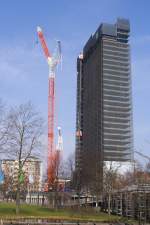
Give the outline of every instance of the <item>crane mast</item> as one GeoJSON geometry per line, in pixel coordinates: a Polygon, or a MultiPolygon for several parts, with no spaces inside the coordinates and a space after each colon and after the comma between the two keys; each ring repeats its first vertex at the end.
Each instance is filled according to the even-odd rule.
{"type": "Polygon", "coordinates": [[[55,99],[55,72],[56,68],[60,61],[61,57],[61,46],[60,41],[57,41],[57,47],[55,53],[56,54],[51,55],[47,46],[41,27],[38,26],[37,29],[38,36],[45,55],[46,57],[49,69],[48,84],[48,155],[47,160],[48,158],[47,165],[47,177],[49,189],[53,184],[55,179],[55,175],[56,171],[55,172],[56,157],[56,153],[54,143],[54,123],[55,99]]]}

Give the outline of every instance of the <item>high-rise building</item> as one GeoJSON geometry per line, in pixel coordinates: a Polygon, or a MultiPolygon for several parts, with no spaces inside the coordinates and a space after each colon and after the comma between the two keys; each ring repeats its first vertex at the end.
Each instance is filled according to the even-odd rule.
{"type": "Polygon", "coordinates": [[[76,162],[75,162],[77,181],[78,185],[82,186],[93,185],[96,181],[101,182],[103,163],[105,161],[109,161],[124,162],[132,160],[133,150],[132,112],[131,80],[130,57],[130,46],[129,41],[130,25],[128,20],[119,18],[115,24],[102,23],[97,30],[94,35],[91,36],[85,45],[83,50],[83,54],[80,54],[77,60],[77,105],[76,128],[76,162]]]}

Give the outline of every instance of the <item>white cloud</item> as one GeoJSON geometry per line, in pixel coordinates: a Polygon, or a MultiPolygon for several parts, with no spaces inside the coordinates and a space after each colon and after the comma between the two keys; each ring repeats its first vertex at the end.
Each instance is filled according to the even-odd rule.
{"type": "Polygon", "coordinates": [[[30,76],[35,74],[33,73],[28,73],[31,68],[31,70],[32,72],[34,68],[36,73],[36,70],[37,60],[40,62],[40,58],[38,59],[38,55],[36,50],[34,49],[30,49],[25,45],[21,45],[20,43],[20,45],[16,47],[17,46],[12,47],[6,46],[1,46],[0,59],[0,79],[4,81],[6,80],[7,82],[12,81],[10,82],[17,81],[13,79],[19,79],[19,80],[23,79],[27,79],[30,76]]]}

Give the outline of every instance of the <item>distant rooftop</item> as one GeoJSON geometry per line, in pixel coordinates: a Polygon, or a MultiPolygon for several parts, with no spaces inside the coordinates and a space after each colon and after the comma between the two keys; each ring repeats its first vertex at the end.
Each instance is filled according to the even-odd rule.
{"type": "MultiPolygon", "coordinates": [[[[26,160],[29,161],[37,161],[41,162],[41,161],[38,157],[32,156],[31,156],[26,160]]],[[[4,162],[8,161],[7,162],[9,161],[10,162],[18,161],[15,159],[3,159],[0,161],[4,162]]]]}

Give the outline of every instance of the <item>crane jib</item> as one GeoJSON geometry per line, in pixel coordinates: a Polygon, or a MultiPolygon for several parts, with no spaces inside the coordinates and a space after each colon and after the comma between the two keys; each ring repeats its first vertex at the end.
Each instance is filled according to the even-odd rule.
{"type": "Polygon", "coordinates": [[[47,46],[46,42],[44,38],[44,36],[42,32],[38,32],[38,34],[42,47],[45,54],[46,58],[51,57],[50,52],[49,54],[49,50],[47,46]]]}

